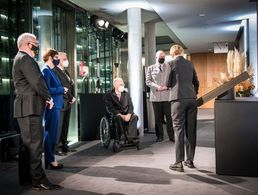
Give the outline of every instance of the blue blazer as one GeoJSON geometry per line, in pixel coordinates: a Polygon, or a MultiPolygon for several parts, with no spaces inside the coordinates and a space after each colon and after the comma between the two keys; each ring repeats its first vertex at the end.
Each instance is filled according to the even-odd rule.
{"type": "Polygon", "coordinates": [[[42,69],[42,73],[44,77],[47,84],[48,89],[53,99],[54,105],[54,107],[58,109],[62,109],[63,107],[63,102],[64,88],[61,83],[59,79],[55,74],[51,68],[46,64],[45,64],[42,69]]]}

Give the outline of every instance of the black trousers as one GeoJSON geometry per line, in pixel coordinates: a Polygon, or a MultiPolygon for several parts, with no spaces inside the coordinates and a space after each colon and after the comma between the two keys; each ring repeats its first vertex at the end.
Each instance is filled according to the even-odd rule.
{"type": "Polygon", "coordinates": [[[195,99],[183,99],[176,101],[172,101],[171,108],[172,115],[173,125],[175,132],[175,145],[176,159],[176,163],[184,161],[185,157],[184,144],[184,139],[186,136],[186,156],[187,160],[193,161],[194,159],[196,144],[196,136],[197,114],[197,103],[195,99]]]}
{"type": "Polygon", "coordinates": [[[166,123],[167,133],[170,140],[173,140],[174,138],[174,132],[172,123],[171,112],[171,103],[168,101],[165,101],[161,102],[152,102],[154,111],[155,123],[155,130],[157,138],[158,139],[163,139],[163,128],[164,114],[166,118],[166,123]]]}
{"type": "Polygon", "coordinates": [[[19,174],[19,180],[21,185],[28,182],[33,185],[37,185],[43,183],[47,183],[48,181],[46,177],[45,173],[42,167],[42,163],[41,158],[42,160],[43,144],[43,134],[42,117],[38,116],[29,116],[27,117],[17,118],[20,129],[21,137],[21,144],[19,152],[18,166],[19,174]]]}
{"type": "Polygon", "coordinates": [[[59,146],[61,145],[63,151],[67,150],[68,145],[67,147],[68,141],[67,141],[69,126],[70,120],[71,106],[68,106],[67,108],[60,111],[59,127],[58,131],[57,140],[57,146],[59,146]]]}
{"type": "Polygon", "coordinates": [[[121,116],[117,115],[115,118],[117,128],[119,133],[119,137],[124,134],[125,135],[127,136],[128,141],[132,141],[133,139],[138,138],[137,131],[137,126],[138,116],[134,114],[131,117],[129,122],[125,122],[122,118],[121,116]]]}

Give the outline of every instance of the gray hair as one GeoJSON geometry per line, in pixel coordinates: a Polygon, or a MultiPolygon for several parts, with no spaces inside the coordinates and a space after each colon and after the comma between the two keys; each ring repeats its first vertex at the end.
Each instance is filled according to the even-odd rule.
{"type": "Polygon", "coordinates": [[[122,78],[118,77],[114,79],[113,82],[113,86],[114,86],[116,82],[120,80],[121,81],[124,83],[122,78]]]}
{"type": "Polygon", "coordinates": [[[25,43],[33,39],[36,39],[36,36],[34,34],[28,33],[24,33],[20,35],[17,40],[17,45],[18,49],[25,43]]]}
{"type": "Polygon", "coordinates": [[[66,55],[67,57],[67,53],[63,52],[58,52],[58,56],[61,56],[66,55]]]}

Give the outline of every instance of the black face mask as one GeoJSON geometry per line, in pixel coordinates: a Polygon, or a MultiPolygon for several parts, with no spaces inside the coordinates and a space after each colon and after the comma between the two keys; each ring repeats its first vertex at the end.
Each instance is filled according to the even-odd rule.
{"type": "Polygon", "coordinates": [[[165,62],[165,59],[163,58],[159,58],[158,61],[161,65],[162,64],[165,62]]]}
{"type": "Polygon", "coordinates": [[[39,52],[39,47],[32,44],[31,43],[32,47],[29,49],[34,52],[34,53],[36,56],[39,52]]]}

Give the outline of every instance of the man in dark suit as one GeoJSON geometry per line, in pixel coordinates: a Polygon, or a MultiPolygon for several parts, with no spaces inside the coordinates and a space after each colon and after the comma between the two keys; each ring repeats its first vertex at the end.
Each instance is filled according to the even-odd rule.
{"type": "Polygon", "coordinates": [[[68,57],[67,59],[67,54],[63,52],[58,52],[58,57],[59,55],[60,62],[58,66],[56,66],[52,69],[56,75],[57,75],[63,86],[67,88],[68,92],[63,96],[64,100],[64,108],[61,110],[60,115],[59,128],[58,132],[57,141],[56,154],[59,155],[64,155],[67,153],[65,152],[76,151],[69,148],[67,138],[68,134],[70,117],[71,109],[71,105],[76,101],[75,97],[74,86],[74,82],[67,70],[64,68],[67,68],[69,64],[68,57]],[[60,144],[61,149],[60,151],[59,146],[60,144]]]}
{"type": "Polygon", "coordinates": [[[44,190],[61,189],[62,187],[49,182],[42,168],[42,163],[41,161],[43,149],[43,134],[42,117],[44,112],[45,106],[52,108],[53,106],[53,102],[42,74],[36,61],[33,59],[38,51],[38,42],[35,35],[28,33],[22,33],[17,40],[17,44],[19,51],[15,57],[12,72],[13,79],[16,92],[16,97],[14,103],[14,117],[17,118],[20,129],[21,139],[21,145],[19,153],[19,160],[18,164],[19,168],[19,179],[21,185],[28,184],[32,184],[33,189],[38,190],[44,190]]]}
{"type": "Polygon", "coordinates": [[[172,170],[183,172],[184,171],[182,163],[184,160],[184,138],[186,135],[186,160],[184,163],[184,165],[190,168],[194,168],[193,160],[194,158],[196,143],[196,132],[197,110],[197,104],[196,100],[198,92],[199,83],[194,66],[190,61],[186,60],[183,56],[184,52],[183,48],[179,45],[173,45],[170,50],[170,53],[173,59],[170,63],[171,69],[167,85],[170,89],[170,95],[169,99],[171,102],[171,109],[173,125],[175,133],[175,142],[176,162],[168,168],[172,170]]]}
{"type": "Polygon", "coordinates": [[[128,92],[125,91],[124,84],[123,80],[120,78],[116,78],[113,82],[113,86],[114,86],[113,90],[112,90],[106,94],[105,98],[105,102],[108,111],[115,115],[115,118],[118,130],[121,136],[121,141],[125,135],[124,133],[126,129],[125,128],[127,125],[127,138],[129,143],[137,142],[138,140],[137,129],[137,125],[138,117],[133,111],[134,108],[130,97],[128,92]]]}

